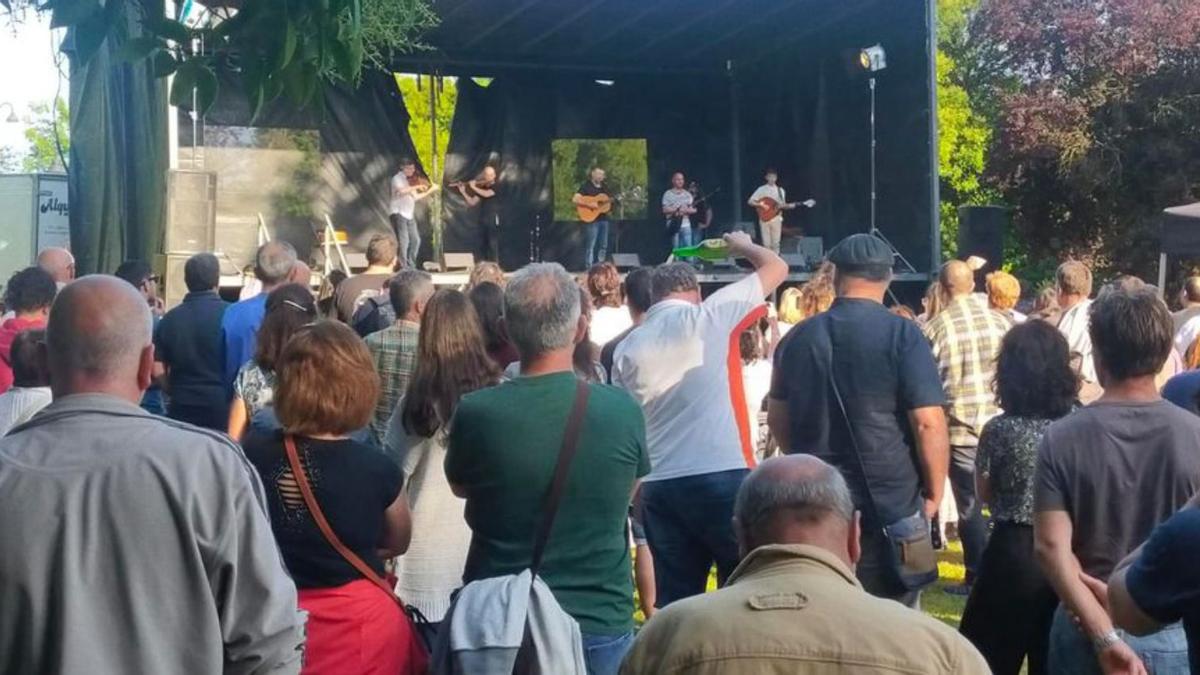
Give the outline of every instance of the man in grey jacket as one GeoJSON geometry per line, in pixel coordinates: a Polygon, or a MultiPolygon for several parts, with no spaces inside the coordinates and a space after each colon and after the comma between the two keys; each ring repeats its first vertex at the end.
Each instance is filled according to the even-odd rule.
{"type": "Polygon", "coordinates": [[[239,448],[222,435],[145,413],[137,406],[152,375],[151,315],[145,302],[133,288],[113,276],[84,277],[62,291],[51,309],[45,352],[55,402],[0,441],[0,631],[0,673],[299,673],[303,643],[303,620],[297,611],[295,586],[285,572],[263,506],[261,484],[239,448]]]}

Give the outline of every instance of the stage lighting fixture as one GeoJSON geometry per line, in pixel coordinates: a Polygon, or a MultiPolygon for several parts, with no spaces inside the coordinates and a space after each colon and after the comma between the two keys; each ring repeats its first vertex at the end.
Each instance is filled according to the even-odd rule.
{"type": "Polygon", "coordinates": [[[886,58],[886,53],[881,45],[877,44],[860,50],[859,62],[863,69],[873,73],[883,70],[887,67],[886,58]]]}
{"type": "Polygon", "coordinates": [[[595,82],[600,85],[605,86],[613,86],[616,82],[613,80],[596,79],[595,82]]]}

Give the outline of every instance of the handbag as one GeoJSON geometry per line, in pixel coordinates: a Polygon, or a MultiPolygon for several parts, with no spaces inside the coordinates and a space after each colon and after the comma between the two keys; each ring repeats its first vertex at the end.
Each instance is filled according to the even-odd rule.
{"type": "Polygon", "coordinates": [[[384,592],[399,605],[409,626],[410,634],[417,638],[416,645],[421,652],[417,660],[422,663],[427,663],[430,647],[425,641],[426,631],[417,629],[417,625],[428,625],[428,620],[415,607],[407,606],[394,591],[394,585],[388,582],[340,540],[326,518],[317,501],[300,460],[293,435],[287,434],[284,438],[284,445],[290,469],[307,508],[326,541],[338,552],[341,557],[368,580],[384,592]]]}
{"type": "Polygon", "coordinates": [[[888,568],[892,573],[894,582],[908,591],[916,591],[936,582],[938,578],[937,556],[932,537],[931,525],[919,508],[914,514],[890,523],[885,523],[872,493],[865,463],[836,380],[834,369],[832,335],[826,320],[825,331],[828,341],[828,354],[827,370],[832,391],[848,433],[853,454],[863,480],[863,484],[866,494],[866,509],[870,518],[876,523],[883,523],[883,534],[888,543],[888,568]]]}

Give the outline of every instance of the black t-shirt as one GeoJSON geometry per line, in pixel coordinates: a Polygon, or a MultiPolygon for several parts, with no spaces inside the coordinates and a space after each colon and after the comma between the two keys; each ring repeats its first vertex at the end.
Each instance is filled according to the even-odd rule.
{"type": "Polygon", "coordinates": [[[219,405],[227,400],[223,369],[223,344],[221,334],[222,318],[229,305],[220,298],[215,291],[189,292],[180,305],[165,313],[154,333],[155,359],[168,367],[168,385],[172,403],[183,405],[219,405]]]}
{"type": "Polygon", "coordinates": [[[608,342],[603,346],[601,351],[600,362],[606,374],[608,384],[612,384],[612,372],[616,349],[629,335],[633,331],[635,327],[630,327],[608,342]]]}
{"type": "Polygon", "coordinates": [[[498,183],[494,183],[487,189],[495,193],[490,197],[485,197],[476,193],[480,201],[478,205],[478,216],[480,225],[486,226],[499,227],[500,207],[499,200],[500,194],[498,183]]]}
{"type": "Polygon", "coordinates": [[[579,187],[578,194],[585,196],[597,196],[603,194],[611,197],[611,194],[608,190],[606,185],[602,185],[598,187],[591,182],[591,180],[587,180],[579,187]]]}
{"type": "MultiPolygon", "coordinates": [[[[399,495],[403,478],[401,470],[390,458],[367,445],[348,439],[333,441],[297,438],[297,448],[317,501],[334,532],[343,543],[382,576],[384,567],[376,552],[384,529],[384,513],[399,495]]],[[[291,474],[281,431],[266,432],[253,429],[243,441],[245,453],[260,475],[264,486],[273,531],[288,569],[299,589],[336,587],[364,578],[325,539],[305,506],[298,490],[288,488],[291,474]]]]}
{"type": "Polygon", "coordinates": [[[1190,507],[1180,511],[1154,530],[1139,557],[1128,570],[1126,577],[1127,588],[1136,605],[1148,616],[1163,624],[1170,624],[1182,620],[1189,647],[1190,672],[1200,673],[1200,563],[1200,508],[1190,507]]]}
{"type": "Polygon", "coordinates": [[[787,403],[792,446],[784,452],[813,454],[837,467],[847,479],[865,519],[877,526],[866,503],[863,477],[846,424],[829,380],[830,345],[839,390],[869,479],[870,489],[882,518],[889,523],[911,515],[920,508],[922,483],[914,438],[907,416],[912,409],[944,405],[947,400],[929,344],[916,324],[890,313],[882,304],[866,300],[839,298],[828,311],[794,327],[776,350],[771,397],[787,403]]]}

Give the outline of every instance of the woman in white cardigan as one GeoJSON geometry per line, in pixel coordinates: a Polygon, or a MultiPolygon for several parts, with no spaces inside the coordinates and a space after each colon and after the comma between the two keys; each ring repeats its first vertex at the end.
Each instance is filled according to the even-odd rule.
{"type": "Polygon", "coordinates": [[[405,555],[397,559],[398,593],[404,601],[420,610],[436,628],[449,609],[451,593],[462,586],[462,575],[472,535],[464,517],[464,502],[452,494],[443,467],[446,451],[446,427],[462,395],[497,384],[501,373],[486,351],[486,341],[479,321],[469,298],[459,291],[439,290],[432,296],[422,317],[415,366],[407,390],[397,404],[384,438],[385,449],[399,461],[404,473],[412,518],[412,541],[405,555]]]}

